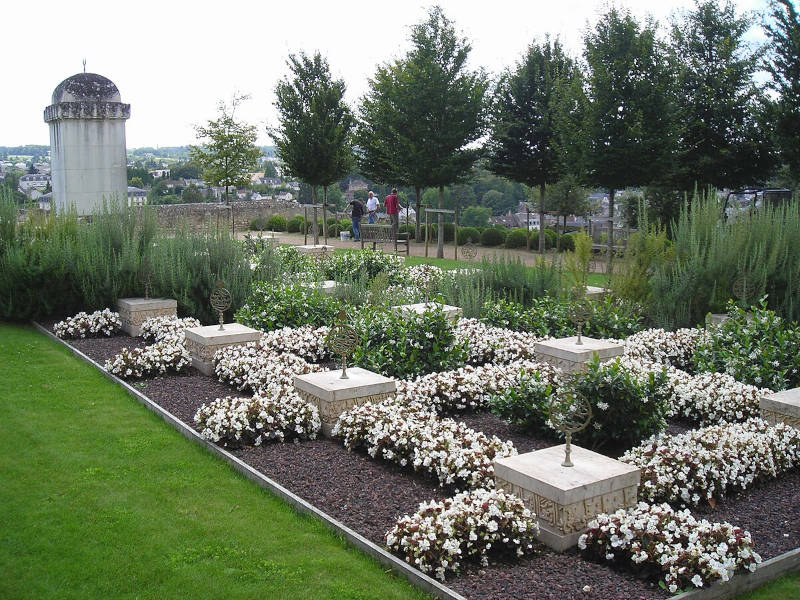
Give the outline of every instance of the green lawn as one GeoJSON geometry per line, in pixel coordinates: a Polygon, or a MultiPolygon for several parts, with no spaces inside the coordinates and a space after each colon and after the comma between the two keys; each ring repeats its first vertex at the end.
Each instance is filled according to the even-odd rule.
{"type": "Polygon", "coordinates": [[[338,538],[318,521],[301,515],[239,474],[201,447],[189,441],[93,369],[30,328],[0,323],[0,471],[3,480],[0,489],[0,598],[329,598],[333,599],[422,598],[426,596],[338,538]]]}
{"type": "Polygon", "coordinates": [[[772,583],[752,592],[737,597],[736,600],[797,600],[800,596],[800,574],[792,574],[779,579],[772,583]]]}

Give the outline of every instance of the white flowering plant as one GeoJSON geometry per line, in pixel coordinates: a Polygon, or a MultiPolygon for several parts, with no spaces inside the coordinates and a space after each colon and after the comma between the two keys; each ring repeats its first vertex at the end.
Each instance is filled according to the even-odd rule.
{"type": "Polygon", "coordinates": [[[688,588],[709,586],[717,581],[728,581],[737,570],[754,571],[762,559],[754,550],[751,534],[728,523],[715,523],[695,519],[688,510],[676,511],[667,504],[655,505],[640,502],[636,507],[619,510],[612,514],[600,514],[588,524],[588,531],[579,538],[578,547],[583,555],[597,560],[608,561],[636,572],[643,578],[657,581],[672,594],[688,588]]]}
{"type": "Polygon", "coordinates": [[[341,252],[336,252],[327,257],[321,265],[326,279],[339,280],[350,278],[356,275],[364,276],[367,280],[371,280],[381,273],[386,273],[389,277],[391,283],[400,283],[402,279],[401,272],[404,266],[404,261],[402,257],[376,250],[366,249],[341,252]]]}
{"type": "Polygon", "coordinates": [[[163,374],[171,370],[176,372],[180,372],[191,364],[191,358],[185,346],[182,332],[180,335],[170,336],[144,348],[124,348],[114,357],[105,361],[104,366],[105,370],[124,379],[133,378],[140,378],[163,374]]]}
{"type": "Polygon", "coordinates": [[[80,312],[54,324],[53,328],[56,336],[60,338],[84,338],[88,336],[111,336],[122,328],[122,323],[119,314],[107,308],[90,313],[80,312]]]}
{"type": "Polygon", "coordinates": [[[629,450],[620,457],[622,461],[642,469],[639,497],[651,501],[662,501],[695,505],[701,502],[712,502],[736,491],[746,489],[758,481],[771,479],[800,464],[800,431],[784,424],[773,426],[758,417],[745,422],[710,426],[674,436],[664,435],[656,436],[629,450]]]}
{"type": "Polygon", "coordinates": [[[296,354],[285,352],[279,354],[262,346],[260,342],[252,342],[244,345],[224,347],[215,353],[213,361],[216,375],[220,381],[229,383],[241,391],[247,389],[257,394],[275,383],[292,386],[295,376],[320,371],[321,367],[310,363],[296,354]]]}
{"type": "Polygon", "coordinates": [[[526,508],[520,499],[501,490],[477,489],[457,494],[440,502],[421,503],[416,513],[398,518],[394,526],[385,536],[386,546],[393,552],[403,557],[406,562],[426,573],[432,573],[439,579],[444,581],[448,573],[457,573],[464,561],[478,562],[483,566],[488,566],[490,560],[511,557],[515,558],[534,552],[534,542],[539,530],[535,514],[526,508]]]}
{"type": "Polygon", "coordinates": [[[398,402],[418,402],[440,414],[450,414],[465,411],[474,411],[488,408],[491,397],[517,387],[527,372],[533,371],[545,374],[546,378],[553,380],[557,377],[558,370],[544,363],[540,363],[530,360],[522,360],[506,364],[496,365],[491,364],[475,367],[469,365],[455,370],[418,376],[415,380],[398,380],[397,385],[397,393],[396,398],[398,402]]]}
{"type": "Polygon", "coordinates": [[[468,346],[467,363],[471,365],[496,364],[501,364],[534,357],[534,344],[543,339],[535,335],[487,325],[476,319],[462,318],[457,321],[455,329],[456,340],[468,346]]]}
{"type": "Polygon", "coordinates": [[[299,356],[309,362],[317,363],[326,361],[330,359],[330,352],[325,342],[329,330],[328,326],[316,327],[309,325],[304,325],[296,328],[286,327],[267,332],[262,337],[259,344],[263,350],[273,353],[291,353],[299,356]]]}
{"type": "Polygon", "coordinates": [[[687,371],[693,370],[694,354],[698,345],[706,334],[703,329],[695,328],[683,328],[672,332],[661,329],[648,329],[634,334],[625,339],[625,355],[640,360],[668,365],[687,371]]]}
{"type": "Polygon", "coordinates": [[[192,317],[180,318],[173,316],[160,316],[146,319],[142,324],[140,330],[141,337],[146,340],[153,340],[157,342],[169,337],[183,334],[184,330],[189,328],[200,327],[202,323],[197,319],[192,317]]]}
{"type": "Polygon", "coordinates": [[[417,404],[404,405],[396,402],[393,398],[380,403],[367,403],[344,412],[340,416],[332,431],[333,436],[341,439],[347,449],[364,448],[373,459],[379,457],[395,463],[434,475],[442,485],[463,485],[470,488],[485,487],[494,487],[493,459],[515,455],[516,450],[511,442],[503,442],[495,436],[489,437],[451,419],[441,419],[433,412],[417,404]]]}
{"type": "Polygon", "coordinates": [[[295,439],[315,439],[321,426],[318,409],[302,400],[293,387],[280,384],[273,384],[251,398],[231,397],[219,398],[208,404],[204,404],[197,410],[194,419],[203,438],[227,447],[256,446],[269,441],[285,441],[295,439]]]}
{"type": "Polygon", "coordinates": [[[785,321],[773,311],[767,309],[765,296],[757,305],[752,307],[752,313],[748,313],[731,302],[728,306],[728,320],[721,324],[710,328],[708,340],[698,346],[694,356],[698,371],[713,371],[729,374],[739,381],[753,385],[766,387],[778,391],[800,386],[800,326],[785,321]]]}

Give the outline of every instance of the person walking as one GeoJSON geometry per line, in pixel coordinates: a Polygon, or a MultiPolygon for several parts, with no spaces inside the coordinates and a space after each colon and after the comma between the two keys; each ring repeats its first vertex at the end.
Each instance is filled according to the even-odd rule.
{"type": "Polygon", "coordinates": [[[354,241],[360,241],[360,226],[361,220],[364,214],[364,207],[361,201],[357,199],[355,199],[348,204],[352,206],[351,218],[352,218],[354,241]]]}
{"type": "Polygon", "coordinates": [[[368,213],[368,220],[369,224],[375,224],[377,217],[377,213],[379,206],[379,202],[377,198],[372,191],[369,191],[368,196],[366,208],[368,213]]]}
{"type": "Polygon", "coordinates": [[[399,201],[397,194],[397,189],[393,187],[391,194],[386,197],[384,203],[385,208],[390,220],[394,237],[396,240],[399,227],[399,211],[401,207],[399,201]]]}

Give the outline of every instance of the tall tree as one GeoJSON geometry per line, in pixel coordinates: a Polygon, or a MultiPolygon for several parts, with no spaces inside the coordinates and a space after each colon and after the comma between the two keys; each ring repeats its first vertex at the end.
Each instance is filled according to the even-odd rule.
{"type": "MultiPolygon", "coordinates": [[[[466,180],[481,150],[471,145],[484,134],[486,109],[485,98],[489,80],[483,70],[470,70],[466,62],[472,47],[466,39],[458,35],[452,22],[446,18],[441,8],[437,6],[430,9],[427,19],[412,27],[411,40],[412,48],[401,64],[398,84],[409,104],[406,109],[416,125],[413,129],[398,132],[403,145],[407,145],[414,150],[415,163],[425,165],[424,187],[438,187],[440,209],[444,206],[444,186],[466,180]]],[[[440,213],[438,223],[437,257],[444,256],[444,220],[440,213]]]]}
{"type": "Polygon", "coordinates": [[[772,76],[772,85],[779,95],[774,107],[776,137],[782,161],[788,166],[793,181],[800,181],[800,104],[800,19],[792,0],[772,0],[770,6],[770,14],[772,21],[765,24],[765,30],[771,42],[771,50],[766,67],[772,76]]]}
{"type": "Polygon", "coordinates": [[[760,128],[758,116],[763,109],[765,98],[753,82],[753,76],[759,65],[761,50],[749,48],[744,38],[753,23],[748,15],[736,15],[735,6],[730,0],[695,0],[695,8],[673,23],[671,38],[671,51],[677,68],[676,89],[678,136],[677,170],[675,183],[683,190],[691,190],[696,185],[735,188],[765,178],[771,166],[772,160],[768,135],[760,128]]]}
{"type": "Polygon", "coordinates": [[[656,24],[649,21],[642,26],[627,12],[612,7],[585,37],[584,57],[588,66],[584,118],[577,133],[585,142],[582,160],[587,182],[609,190],[609,228],[607,255],[609,270],[613,256],[613,224],[615,191],[624,187],[645,185],[658,176],[673,146],[672,109],[669,94],[669,76],[662,49],[656,38],[656,24]]]}
{"type": "MultiPolygon", "coordinates": [[[[513,71],[509,70],[503,74],[496,89],[493,105],[489,139],[487,143],[489,169],[497,174],[539,190],[539,220],[542,230],[544,222],[546,185],[556,183],[564,174],[564,162],[558,148],[556,131],[557,87],[573,78],[575,70],[573,61],[563,52],[560,42],[547,39],[542,43],[530,45],[526,53],[513,71]]],[[[539,252],[545,253],[545,235],[539,235],[539,252]]]]}
{"type": "Polygon", "coordinates": [[[249,181],[248,173],[256,169],[262,152],[256,145],[257,134],[254,126],[235,120],[235,112],[240,103],[248,98],[246,96],[234,95],[230,105],[220,101],[218,108],[219,115],[216,120],[209,120],[206,125],[195,126],[196,135],[203,143],[199,146],[190,146],[190,156],[202,169],[205,182],[214,186],[224,186],[226,205],[229,201],[229,187],[245,186],[249,181]]]}
{"type": "MultiPolygon", "coordinates": [[[[287,64],[292,75],[278,82],[275,91],[279,125],[269,131],[276,145],[276,152],[283,165],[285,175],[294,176],[311,186],[314,204],[318,203],[318,185],[323,187],[323,205],[327,205],[327,187],[351,171],[353,164],[351,141],[354,118],[344,99],[346,87],[342,79],[333,79],[327,62],[318,51],[311,58],[302,52],[298,55],[290,55],[287,64]]],[[[327,219],[323,218],[324,233],[327,237],[327,219]]]]}

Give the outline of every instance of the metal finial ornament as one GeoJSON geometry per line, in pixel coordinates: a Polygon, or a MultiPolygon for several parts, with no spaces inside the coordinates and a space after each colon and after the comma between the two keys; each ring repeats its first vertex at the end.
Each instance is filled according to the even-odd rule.
{"type": "Polygon", "coordinates": [[[145,299],[149,299],[150,295],[152,272],[148,258],[144,258],[141,265],[140,270],[140,276],[144,285],[144,295],[145,299]]]}
{"type": "Polygon", "coordinates": [[[582,327],[590,320],[592,313],[592,309],[586,301],[582,300],[570,307],[569,316],[571,322],[577,327],[578,331],[576,345],[583,345],[582,338],[582,327]]]}
{"type": "Polygon", "coordinates": [[[230,308],[232,301],[231,293],[225,288],[223,282],[218,282],[217,289],[213,291],[210,297],[210,302],[213,309],[219,313],[219,330],[224,331],[224,312],[230,308]]]}
{"type": "Polygon", "coordinates": [[[461,258],[468,261],[472,261],[476,257],[477,253],[477,248],[471,240],[459,248],[459,251],[461,255],[461,258]]]}
{"type": "Polygon", "coordinates": [[[747,275],[743,273],[735,279],[732,285],[732,289],[733,295],[746,305],[747,305],[749,299],[752,298],[755,292],[755,285],[747,275]]]}
{"type": "Polygon", "coordinates": [[[347,357],[353,354],[359,344],[359,338],[357,330],[346,322],[347,318],[346,312],[342,310],[339,315],[339,322],[331,328],[325,340],[326,346],[330,349],[332,353],[340,355],[342,359],[342,372],[339,379],[349,379],[346,370],[347,357]]]}
{"type": "Polygon", "coordinates": [[[573,390],[568,390],[557,395],[550,401],[549,412],[549,420],[553,427],[565,434],[566,443],[565,452],[565,459],[561,466],[568,467],[574,466],[571,460],[571,439],[573,434],[583,430],[587,427],[592,418],[592,408],[588,400],[581,394],[573,390]]]}

